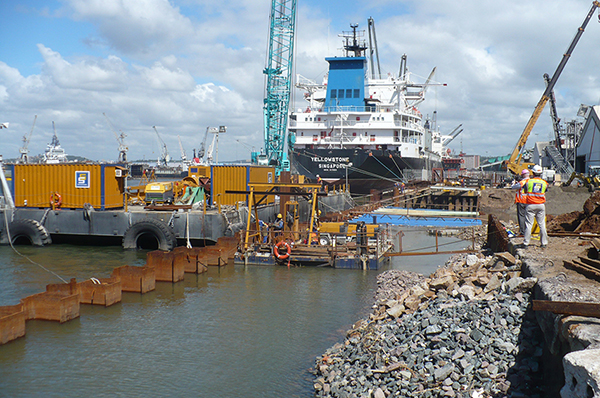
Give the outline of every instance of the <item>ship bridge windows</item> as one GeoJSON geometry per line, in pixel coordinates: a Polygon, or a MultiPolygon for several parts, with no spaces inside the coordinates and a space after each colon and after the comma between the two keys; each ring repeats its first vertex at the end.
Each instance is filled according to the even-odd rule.
{"type": "Polygon", "coordinates": [[[331,89],[330,94],[330,98],[360,98],[360,90],[358,89],[353,89],[350,88],[346,89],[331,89]]]}

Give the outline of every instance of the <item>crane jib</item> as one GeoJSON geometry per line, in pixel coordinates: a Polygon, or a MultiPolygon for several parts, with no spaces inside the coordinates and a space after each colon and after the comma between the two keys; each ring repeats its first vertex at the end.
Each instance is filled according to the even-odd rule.
{"type": "Polygon", "coordinates": [[[600,1],[593,1],[592,6],[582,24],[578,29],[576,34],[569,47],[565,53],[552,77],[548,82],[545,90],[517,143],[507,163],[507,169],[518,175],[525,165],[521,160],[521,152],[525,145],[529,136],[539,117],[549,99],[555,84],[563,70],[594,12],[600,5],[600,1]]]}

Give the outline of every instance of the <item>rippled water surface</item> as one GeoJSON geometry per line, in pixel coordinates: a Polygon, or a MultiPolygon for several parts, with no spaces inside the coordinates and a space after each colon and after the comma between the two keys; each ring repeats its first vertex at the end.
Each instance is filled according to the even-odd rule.
{"type": "MultiPolygon", "coordinates": [[[[212,267],[202,275],[186,274],[184,281],[176,284],[157,282],[156,290],[147,294],[123,293],[123,302],[109,307],[82,305],[80,318],[63,324],[44,321],[28,321],[26,336],[0,347],[0,396],[14,397],[151,396],[229,397],[312,397],[312,375],[309,371],[316,357],[335,343],[342,341],[346,330],[369,311],[376,287],[376,272],[319,268],[297,268],[258,266],[242,267],[231,264],[220,269],[212,267]]],[[[66,279],[108,276],[113,268],[125,264],[142,266],[145,262],[145,252],[122,251],[120,247],[93,247],[54,245],[46,248],[18,247],[21,252],[66,279]]],[[[21,298],[44,290],[46,284],[60,282],[56,277],[14,253],[9,247],[0,247],[0,305],[15,305],[21,298]]],[[[428,274],[444,262],[447,256],[396,257],[390,267],[412,270],[428,274]]],[[[420,232],[413,232],[404,237],[404,246],[428,247],[436,240],[420,232]]],[[[449,250],[466,246],[460,243],[443,248],[449,250]]],[[[445,238],[440,243],[457,239],[445,238]]]]}

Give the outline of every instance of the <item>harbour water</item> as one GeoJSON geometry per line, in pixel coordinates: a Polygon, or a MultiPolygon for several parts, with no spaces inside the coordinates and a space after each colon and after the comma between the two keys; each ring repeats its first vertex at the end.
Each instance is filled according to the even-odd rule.
{"type": "MultiPolygon", "coordinates": [[[[369,312],[376,288],[377,271],[336,270],[328,268],[251,266],[247,267],[230,265],[221,268],[211,267],[206,274],[186,274],[184,281],[176,284],[157,282],[156,290],[145,295],[124,293],[122,303],[107,307],[82,305],[80,318],[63,324],[44,321],[28,321],[26,336],[0,347],[0,397],[80,397],[86,395],[97,397],[165,397],[312,397],[313,376],[309,370],[314,364],[315,357],[334,344],[343,341],[346,330],[369,312]]],[[[74,278],[107,277],[115,267],[125,264],[144,265],[146,252],[125,251],[118,247],[54,245],[43,248],[17,246],[23,254],[66,279],[74,278]]],[[[0,250],[0,305],[14,305],[21,298],[44,290],[46,284],[61,282],[56,277],[4,246],[0,250]]],[[[429,274],[446,261],[449,255],[394,257],[390,267],[429,274]]],[[[403,247],[426,248],[435,245],[435,238],[421,231],[404,232],[403,247]]],[[[469,242],[459,242],[453,237],[439,238],[442,250],[454,250],[468,246],[469,242]]]]}

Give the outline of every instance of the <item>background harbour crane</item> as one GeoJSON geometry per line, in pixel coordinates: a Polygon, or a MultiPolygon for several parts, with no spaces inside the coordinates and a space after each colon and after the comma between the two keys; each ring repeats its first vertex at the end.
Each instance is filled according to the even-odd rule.
{"type": "Polygon", "coordinates": [[[105,118],[106,118],[107,122],[113,133],[119,145],[118,150],[119,150],[118,161],[120,163],[127,163],[127,155],[128,147],[124,144],[124,140],[127,135],[121,131],[118,135],[114,127],[104,112],[103,114],[105,118]]]}
{"type": "Polygon", "coordinates": [[[23,136],[23,146],[19,149],[20,155],[20,162],[25,164],[29,163],[29,158],[28,154],[29,152],[28,147],[32,133],[34,129],[37,118],[37,115],[35,115],[32,127],[28,135],[27,134],[23,136]]]}
{"type": "Polygon", "coordinates": [[[205,155],[206,149],[206,144],[208,135],[210,128],[211,127],[207,127],[206,130],[204,138],[201,144],[200,148],[197,153],[197,157],[201,160],[203,160],[205,155]]]}
{"type": "Polygon", "coordinates": [[[182,166],[184,166],[187,162],[187,157],[180,137],[178,134],[178,138],[181,154],[181,158],[182,166]]]}
{"type": "Polygon", "coordinates": [[[157,137],[159,148],[161,152],[158,158],[157,162],[157,166],[160,167],[166,167],[168,166],[168,162],[171,160],[166,144],[162,139],[156,128],[156,126],[153,126],[154,131],[155,130],[157,137]]]}

